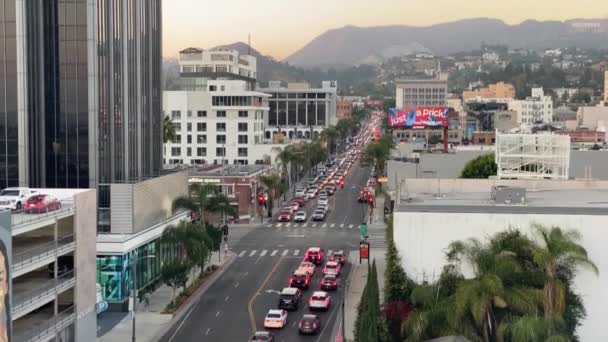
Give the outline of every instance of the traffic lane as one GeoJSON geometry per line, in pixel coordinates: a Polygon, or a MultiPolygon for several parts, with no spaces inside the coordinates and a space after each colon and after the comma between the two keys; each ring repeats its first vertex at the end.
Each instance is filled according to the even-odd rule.
{"type": "MultiPolygon", "coordinates": [[[[330,338],[331,328],[334,324],[337,316],[336,312],[343,298],[343,289],[346,284],[342,284],[341,279],[347,279],[351,266],[352,265],[346,264],[343,269],[340,276],[340,286],[338,290],[328,292],[332,298],[329,311],[311,311],[308,306],[308,302],[314,291],[319,291],[322,274],[323,265],[317,266],[308,289],[303,290],[302,300],[297,311],[288,311],[288,321],[286,326],[282,329],[272,330],[277,341],[289,342],[294,341],[326,341],[330,338]],[[300,335],[298,332],[298,323],[304,314],[315,314],[319,316],[321,320],[321,332],[315,336],[300,335]]],[[[254,302],[253,311],[255,316],[257,331],[263,330],[264,319],[269,310],[278,308],[279,293],[284,287],[288,287],[289,282],[289,278],[304,258],[290,257],[281,260],[276,272],[273,273],[268,282],[260,291],[254,302]]]]}
{"type": "Polygon", "coordinates": [[[308,227],[294,231],[290,229],[278,228],[259,228],[256,235],[241,240],[233,249],[235,253],[245,250],[249,252],[255,250],[258,254],[265,249],[269,252],[276,249],[280,255],[283,250],[288,249],[291,255],[297,248],[299,251],[299,255],[303,255],[306,249],[311,246],[332,246],[328,249],[341,250],[357,249],[358,245],[358,234],[353,233],[354,229],[320,228],[312,228],[308,227]]]}
{"type": "Polygon", "coordinates": [[[334,195],[336,197],[334,211],[330,214],[329,221],[341,224],[359,224],[364,221],[366,207],[361,204],[357,200],[357,196],[361,187],[365,186],[370,172],[369,168],[359,167],[359,163],[356,163],[351,169],[350,173],[344,188],[334,195]]]}
{"type": "Polygon", "coordinates": [[[248,260],[238,258],[203,295],[186,316],[175,324],[161,340],[165,342],[200,341],[201,337],[215,341],[246,341],[251,331],[246,303],[271,269],[272,264],[266,263],[255,263],[255,259],[248,260]],[[243,323],[234,325],[234,322],[241,322],[243,323]]]}

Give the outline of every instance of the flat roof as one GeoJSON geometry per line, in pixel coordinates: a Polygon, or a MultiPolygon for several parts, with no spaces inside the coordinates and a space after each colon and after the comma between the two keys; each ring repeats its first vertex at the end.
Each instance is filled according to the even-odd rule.
{"type": "Polygon", "coordinates": [[[208,176],[219,177],[249,176],[257,173],[261,171],[268,170],[272,169],[273,167],[269,165],[229,165],[223,166],[218,164],[215,168],[211,166],[206,168],[195,168],[189,169],[189,177],[194,177],[208,176]]]}
{"type": "Polygon", "coordinates": [[[526,191],[526,204],[495,204],[490,197],[490,191],[484,192],[435,194],[425,193],[410,194],[408,199],[401,199],[401,203],[396,208],[396,212],[419,212],[478,213],[545,214],[597,215],[608,215],[608,190],[597,189],[591,190],[558,190],[526,191]]]}

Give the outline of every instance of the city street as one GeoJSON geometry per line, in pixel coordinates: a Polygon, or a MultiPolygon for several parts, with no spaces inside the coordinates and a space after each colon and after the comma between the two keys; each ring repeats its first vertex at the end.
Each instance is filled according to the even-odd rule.
{"type": "MultiPolygon", "coordinates": [[[[332,251],[343,250],[346,254],[358,248],[359,226],[365,218],[365,206],[357,202],[358,189],[365,185],[371,171],[367,168],[361,168],[356,162],[347,176],[345,187],[330,197],[330,209],[325,221],[313,222],[309,219],[304,223],[281,223],[273,222],[257,228],[231,228],[229,246],[237,259],[180,321],[175,324],[161,340],[165,342],[210,341],[247,341],[253,332],[264,330],[263,322],[268,310],[278,308],[279,292],[288,285],[289,277],[303,259],[304,252],[310,247],[322,247],[328,257],[332,251]]],[[[310,288],[303,291],[302,303],[297,311],[289,312],[287,325],[283,329],[274,331],[276,341],[329,341],[342,299],[343,290],[352,265],[346,264],[340,276],[340,287],[338,291],[329,292],[332,297],[330,310],[317,313],[321,318],[321,330],[317,336],[299,336],[297,324],[302,315],[310,313],[306,304],[313,292],[318,290],[323,266],[317,266],[310,288]]],[[[306,206],[307,213],[311,211],[313,199],[306,206]]]]}

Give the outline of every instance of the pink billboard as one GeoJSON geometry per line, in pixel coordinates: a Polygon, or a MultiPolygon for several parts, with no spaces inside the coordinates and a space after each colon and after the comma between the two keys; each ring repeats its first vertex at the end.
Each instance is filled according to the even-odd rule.
{"type": "Polygon", "coordinates": [[[448,112],[447,107],[412,107],[401,109],[394,108],[390,108],[388,117],[389,123],[389,127],[394,128],[441,128],[448,125],[448,112]]]}

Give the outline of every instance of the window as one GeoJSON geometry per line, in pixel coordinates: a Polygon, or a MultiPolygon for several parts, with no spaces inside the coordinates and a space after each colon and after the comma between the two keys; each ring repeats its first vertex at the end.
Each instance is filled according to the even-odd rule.
{"type": "Polygon", "coordinates": [[[197,148],[197,156],[206,156],[207,154],[206,148],[204,147],[199,147],[201,148],[197,148]]]}
{"type": "Polygon", "coordinates": [[[241,157],[247,157],[248,155],[248,149],[246,148],[238,148],[238,156],[241,157]]]}
{"type": "Polygon", "coordinates": [[[238,135],[238,143],[241,144],[247,144],[248,142],[248,136],[246,135],[238,135]]]}
{"type": "Polygon", "coordinates": [[[171,156],[180,156],[181,154],[181,148],[179,147],[172,147],[171,152],[171,156]]]}
{"type": "Polygon", "coordinates": [[[221,147],[217,147],[219,148],[216,148],[216,156],[221,157],[225,157],[225,148],[221,147]]]}
{"type": "Polygon", "coordinates": [[[181,123],[173,123],[174,128],[176,132],[182,131],[181,130],[181,123]]]}
{"type": "Polygon", "coordinates": [[[248,111],[239,111],[238,113],[238,117],[243,118],[247,118],[248,116],[248,111]]]}
{"type": "Polygon", "coordinates": [[[225,132],[226,130],[226,123],[222,123],[224,122],[220,123],[216,123],[216,131],[221,132],[225,132]]]}
{"type": "Polygon", "coordinates": [[[207,135],[197,135],[197,143],[202,144],[206,144],[207,142],[207,135]]]}
{"type": "Polygon", "coordinates": [[[192,144],[192,135],[187,135],[187,144],[192,144]]]}
{"type": "Polygon", "coordinates": [[[217,111],[216,114],[217,117],[226,117],[226,111],[217,111]]]}
{"type": "Polygon", "coordinates": [[[226,135],[217,135],[216,138],[216,143],[219,144],[225,144],[226,142],[226,135]]]}
{"type": "Polygon", "coordinates": [[[193,111],[189,110],[187,112],[187,117],[192,117],[192,112],[193,111]]]}
{"type": "Polygon", "coordinates": [[[197,111],[197,117],[207,117],[207,112],[205,111],[197,111]]]}
{"type": "Polygon", "coordinates": [[[171,112],[171,118],[174,119],[180,119],[181,117],[181,111],[177,110],[175,110],[171,112]]]}
{"type": "Polygon", "coordinates": [[[238,123],[238,131],[241,132],[247,132],[248,130],[248,124],[246,123],[238,123]]]}
{"type": "Polygon", "coordinates": [[[189,158],[192,154],[192,150],[189,146],[187,149],[187,155],[189,158]]]}
{"type": "Polygon", "coordinates": [[[177,144],[181,144],[181,135],[175,135],[173,141],[172,139],[172,143],[177,144]]]}
{"type": "Polygon", "coordinates": [[[187,131],[190,132],[192,131],[192,123],[187,123],[187,131]]]}
{"type": "Polygon", "coordinates": [[[207,124],[205,123],[197,123],[197,131],[199,132],[203,132],[207,130],[207,124]]]}

